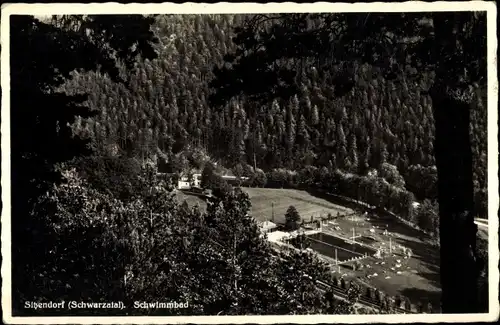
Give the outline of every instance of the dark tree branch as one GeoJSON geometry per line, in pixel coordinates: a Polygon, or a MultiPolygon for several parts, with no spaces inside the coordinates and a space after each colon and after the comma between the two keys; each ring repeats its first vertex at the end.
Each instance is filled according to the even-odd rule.
{"type": "Polygon", "coordinates": [[[486,73],[486,21],[484,13],[456,12],[436,13],[352,14],[290,14],[273,21],[274,25],[267,26],[257,18],[237,31],[235,56],[231,56],[230,67],[215,68],[215,78],[211,85],[215,90],[210,99],[214,105],[220,105],[241,94],[246,94],[250,100],[265,103],[277,98],[286,99],[299,92],[294,79],[294,71],[276,63],[297,59],[302,62],[307,58],[317,58],[316,62],[324,62],[318,69],[340,66],[339,72],[334,81],[337,96],[342,96],[354,86],[355,68],[357,64],[367,63],[381,69],[387,79],[396,79],[409,63],[419,72],[412,74],[417,78],[433,72],[434,82],[428,94],[432,97],[436,124],[436,140],[435,149],[438,172],[441,238],[443,302],[443,311],[447,313],[477,312],[477,268],[475,245],[476,227],[473,221],[473,194],[471,152],[469,136],[469,105],[473,98],[472,84],[484,84],[486,73]],[[467,289],[467,299],[456,290],[463,287],[467,289]],[[315,18],[321,21],[317,28],[310,27],[315,18]],[[261,47],[266,51],[252,51],[261,47]]]}

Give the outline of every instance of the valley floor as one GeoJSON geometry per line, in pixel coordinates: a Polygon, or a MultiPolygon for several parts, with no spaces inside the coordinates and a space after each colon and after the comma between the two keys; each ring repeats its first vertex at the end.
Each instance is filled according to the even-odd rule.
{"type": "MultiPolygon", "coordinates": [[[[393,247],[392,254],[381,259],[370,257],[361,260],[362,269],[353,270],[350,262],[340,266],[340,272],[346,279],[355,278],[374,288],[392,296],[401,295],[409,298],[413,304],[421,303],[425,305],[429,302],[434,306],[438,306],[440,301],[439,256],[439,248],[433,245],[428,236],[394,219],[370,215],[364,215],[325,199],[316,197],[305,191],[289,189],[243,188],[248,194],[252,203],[250,214],[258,221],[272,220],[276,223],[281,223],[285,221],[284,215],[289,206],[293,205],[305,221],[325,217],[330,213],[335,217],[338,213],[341,217],[336,221],[336,225],[328,225],[324,227],[324,231],[331,232],[345,238],[350,238],[354,227],[356,236],[361,236],[360,240],[369,239],[366,244],[372,247],[389,250],[389,246],[393,247]],[[412,250],[412,258],[404,258],[402,247],[412,250]],[[387,229],[387,234],[383,231],[387,229]]],[[[199,205],[202,210],[206,207],[204,200],[196,196],[178,192],[177,196],[181,202],[185,200],[191,205],[199,205]]]]}

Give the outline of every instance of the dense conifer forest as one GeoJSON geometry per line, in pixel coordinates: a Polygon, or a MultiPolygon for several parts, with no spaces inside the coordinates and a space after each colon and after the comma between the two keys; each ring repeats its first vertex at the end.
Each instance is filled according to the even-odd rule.
{"type": "MultiPolygon", "coordinates": [[[[330,70],[317,70],[312,61],[300,66],[294,79],[301,90],[289,101],[275,100],[262,107],[243,98],[234,99],[221,110],[210,105],[207,100],[212,90],[208,85],[213,77],[212,68],[223,63],[223,57],[234,49],[234,30],[244,19],[242,15],[185,15],[158,17],[153,29],[161,41],[157,45],[159,55],[157,59],[138,62],[128,88],[97,72],[78,75],[63,86],[69,93],[90,92],[89,106],[100,114],[95,118],[77,120],[74,129],[77,134],[92,138],[96,146],[107,147],[114,145],[130,155],[140,158],[157,157],[170,161],[189,151],[201,151],[230,169],[239,164],[255,165],[266,172],[275,169],[299,170],[309,166],[337,169],[364,176],[371,167],[377,169],[385,163],[395,166],[404,179],[402,186],[413,193],[420,200],[435,200],[437,175],[434,163],[434,124],[431,99],[421,90],[426,88],[425,83],[416,84],[410,74],[401,76],[396,80],[385,80],[378,69],[365,65],[356,67],[355,86],[348,94],[340,98],[334,95],[335,89],[333,81],[336,65],[330,70]]],[[[471,136],[474,165],[475,200],[478,215],[485,217],[487,204],[486,189],[486,105],[485,90],[477,89],[471,116],[471,136]]]]}

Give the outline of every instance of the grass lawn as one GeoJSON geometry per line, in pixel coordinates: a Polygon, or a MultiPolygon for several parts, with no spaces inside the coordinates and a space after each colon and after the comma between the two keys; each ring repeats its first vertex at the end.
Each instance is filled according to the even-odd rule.
{"type": "Polygon", "coordinates": [[[338,211],[341,214],[348,214],[353,212],[351,209],[337,205],[326,200],[315,197],[305,191],[289,189],[252,188],[242,188],[250,197],[252,205],[250,214],[260,221],[271,220],[273,211],[273,201],[274,203],[274,221],[280,223],[284,223],[285,219],[284,215],[290,205],[294,205],[301,217],[305,220],[309,221],[312,215],[314,219],[325,216],[329,213],[336,215],[338,211]]]}
{"type": "Polygon", "coordinates": [[[396,257],[388,257],[380,260],[372,257],[359,261],[364,265],[363,269],[352,271],[346,265],[341,269],[341,273],[346,275],[347,278],[355,278],[372,287],[392,296],[401,295],[409,298],[412,304],[415,305],[420,302],[426,306],[429,301],[434,306],[439,306],[440,298],[439,270],[437,266],[424,263],[418,258],[405,259],[399,256],[396,257]]]}
{"type": "MultiPolygon", "coordinates": [[[[249,214],[259,221],[272,220],[272,202],[274,202],[274,210],[275,222],[284,223],[285,219],[284,215],[291,204],[295,207],[303,219],[309,221],[311,216],[315,219],[320,217],[320,215],[325,216],[329,213],[336,215],[338,211],[341,214],[349,214],[353,212],[351,209],[338,205],[332,203],[320,198],[315,197],[305,191],[289,189],[250,188],[241,188],[249,195],[252,205],[249,214]]],[[[206,202],[199,197],[180,191],[175,191],[177,199],[181,204],[185,199],[190,206],[198,204],[203,212],[206,208],[206,202]]]]}

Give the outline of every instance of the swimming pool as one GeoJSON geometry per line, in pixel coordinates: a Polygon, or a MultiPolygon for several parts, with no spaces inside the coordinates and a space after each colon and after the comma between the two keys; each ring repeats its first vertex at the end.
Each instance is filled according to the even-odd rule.
{"type": "Polygon", "coordinates": [[[352,258],[361,256],[366,255],[370,256],[375,254],[375,250],[368,247],[357,244],[358,243],[349,242],[337,237],[323,233],[319,233],[306,236],[308,240],[310,248],[314,250],[323,255],[333,258],[337,257],[339,261],[344,261],[352,258]]]}

